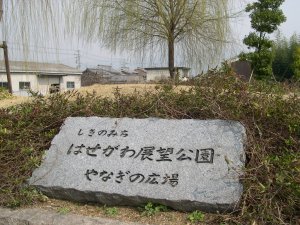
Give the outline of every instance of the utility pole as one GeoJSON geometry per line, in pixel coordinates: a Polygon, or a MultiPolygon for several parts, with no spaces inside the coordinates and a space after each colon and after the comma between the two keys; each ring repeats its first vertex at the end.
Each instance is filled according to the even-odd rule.
{"type": "MultiPolygon", "coordinates": [[[[0,48],[3,48],[4,52],[5,65],[6,69],[8,85],[9,94],[10,92],[12,95],[12,87],[10,71],[9,62],[7,46],[6,41],[3,41],[2,45],[0,45],[0,48]]],[[[0,0],[0,22],[1,22],[3,14],[3,0],[0,0]]]]}
{"type": "Polygon", "coordinates": [[[3,10],[3,0],[0,0],[0,22],[2,20],[3,10]]]}
{"type": "Polygon", "coordinates": [[[2,45],[0,45],[0,48],[3,48],[4,52],[4,56],[6,71],[7,75],[8,87],[9,93],[13,94],[12,93],[12,85],[10,71],[9,62],[8,53],[6,41],[5,42],[4,40],[2,45]]]}
{"type": "Polygon", "coordinates": [[[79,69],[81,68],[81,61],[80,54],[80,50],[76,50],[75,57],[75,59],[77,66],[76,68],[79,69]]]}

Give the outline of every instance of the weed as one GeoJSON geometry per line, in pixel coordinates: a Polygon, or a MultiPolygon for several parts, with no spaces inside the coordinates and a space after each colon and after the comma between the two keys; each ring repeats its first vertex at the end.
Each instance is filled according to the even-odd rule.
{"type": "Polygon", "coordinates": [[[45,132],[45,136],[48,138],[53,138],[55,136],[56,132],[56,130],[54,129],[50,129],[50,130],[45,132]]]}
{"type": "Polygon", "coordinates": [[[194,211],[188,215],[187,219],[191,222],[194,223],[199,222],[203,222],[204,220],[204,215],[201,211],[195,210],[197,211],[194,211]]]}
{"type": "Polygon", "coordinates": [[[118,213],[118,209],[115,207],[104,207],[105,211],[105,214],[109,216],[116,216],[118,213]]]}
{"type": "Polygon", "coordinates": [[[21,148],[21,154],[29,155],[30,156],[34,151],[35,150],[31,147],[25,147],[21,148]]]}
{"type": "Polygon", "coordinates": [[[70,212],[70,209],[66,207],[59,207],[57,210],[57,212],[63,215],[64,215],[70,212]]]}
{"type": "Polygon", "coordinates": [[[163,212],[167,211],[167,207],[163,205],[159,204],[153,204],[155,203],[148,202],[142,209],[142,216],[152,216],[157,213],[159,212],[163,212]]]}

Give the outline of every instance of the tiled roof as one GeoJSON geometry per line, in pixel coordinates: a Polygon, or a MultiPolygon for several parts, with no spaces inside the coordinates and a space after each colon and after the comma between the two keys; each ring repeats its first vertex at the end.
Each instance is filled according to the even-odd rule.
{"type": "MultiPolygon", "coordinates": [[[[82,72],[81,71],[77,69],[63,64],[47,63],[34,62],[24,61],[9,61],[10,66],[10,70],[12,73],[15,72],[34,72],[51,74],[52,73],[57,73],[76,74],[82,74],[82,72]]],[[[5,64],[3,60],[1,60],[0,63],[0,72],[5,72],[5,64]]]]}
{"type": "MultiPolygon", "coordinates": [[[[93,73],[100,74],[107,76],[113,76],[120,75],[118,76],[127,75],[138,75],[140,74],[138,70],[131,71],[129,70],[123,70],[121,69],[120,71],[112,68],[107,69],[103,67],[104,68],[88,68],[84,71],[89,71],[93,73]]],[[[143,71],[145,70],[140,70],[143,71]]]]}
{"type": "MultiPolygon", "coordinates": [[[[144,68],[144,70],[169,70],[169,67],[150,67],[148,68],[144,68]]],[[[190,70],[190,68],[186,67],[173,67],[176,69],[190,70]]]]}

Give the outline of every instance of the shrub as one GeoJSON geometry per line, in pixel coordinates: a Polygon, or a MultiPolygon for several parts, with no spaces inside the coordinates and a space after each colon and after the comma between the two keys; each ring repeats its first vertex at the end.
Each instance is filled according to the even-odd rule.
{"type": "Polygon", "coordinates": [[[7,89],[0,87],[0,100],[11,98],[13,97],[8,91],[7,89]]]}
{"type": "MultiPolygon", "coordinates": [[[[250,85],[244,83],[232,76],[226,76],[215,74],[191,81],[189,89],[178,92],[170,85],[158,85],[155,91],[143,93],[136,92],[129,95],[123,95],[116,89],[114,99],[106,98],[92,94],[84,96],[76,92],[52,95],[47,98],[36,96],[32,102],[0,110],[0,204],[6,206],[17,206],[27,204],[40,200],[38,195],[23,191],[25,182],[31,174],[34,168],[39,165],[45,150],[49,148],[51,140],[58,131],[66,117],[71,116],[132,117],[139,118],[156,117],[178,119],[226,119],[239,121],[246,127],[247,133],[246,164],[245,175],[241,178],[244,185],[244,191],[241,201],[239,210],[233,214],[216,216],[214,223],[219,223],[226,218],[226,223],[233,224],[246,224],[250,222],[258,224],[294,224],[300,209],[299,185],[300,169],[299,153],[300,139],[300,110],[299,87],[291,88],[284,84],[278,84],[255,81],[250,85]]],[[[147,207],[151,211],[156,211],[155,206],[147,207]]]]}

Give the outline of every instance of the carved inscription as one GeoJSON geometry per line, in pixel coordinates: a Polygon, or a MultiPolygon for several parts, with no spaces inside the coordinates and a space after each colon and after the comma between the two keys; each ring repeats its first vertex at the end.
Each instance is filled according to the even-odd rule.
{"type": "Polygon", "coordinates": [[[90,137],[97,136],[98,136],[116,137],[117,136],[126,137],[128,136],[128,132],[127,130],[115,131],[117,130],[95,129],[89,129],[87,130],[81,129],[80,128],[77,134],[79,136],[86,135],[90,137]]]}
{"type": "Polygon", "coordinates": [[[120,170],[117,172],[112,172],[104,170],[87,169],[85,175],[88,181],[91,181],[95,179],[100,180],[103,182],[108,182],[110,181],[119,184],[126,180],[127,182],[134,183],[139,183],[157,185],[161,185],[168,184],[174,187],[178,184],[178,179],[179,175],[177,174],[166,174],[162,175],[157,173],[152,173],[147,175],[143,173],[133,173],[130,171],[124,171],[120,170]]]}
{"type": "MultiPolygon", "coordinates": [[[[121,144],[107,145],[101,145],[100,142],[91,146],[91,145],[85,143],[77,144],[72,143],[69,147],[66,153],[68,155],[79,155],[83,154],[89,157],[103,157],[104,159],[115,155],[121,159],[125,158],[129,158],[141,161],[164,162],[164,163],[176,161],[190,161],[196,163],[207,163],[212,164],[214,157],[214,149],[210,148],[201,148],[189,149],[168,147],[156,146],[144,146],[140,148],[133,148],[129,146],[122,146],[121,144]]],[[[179,184],[179,173],[160,174],[156,172],[149,174],[132,172],[130,171],[109,171],[102,169],[89,168],[85,171],[84,175],[88,181],[107,182],[114,182],[118,184],[125,182],[140,184],[161,185],[169,184],[172,188],[179,184]]],[[[97,129],[91,128],[93,129],[79,129],[76,136],[86,136],[95,138],[108,137],[110,138],[119,137],[125,138],[129,136],[128,130],[117,130],[97,129]]]]}
{"type": "Polygon", "coordinates": [[[162,162],[171,162],[175,160],[180,161],[194,161],[197,163],[213,163],[214,149],[210,148],[204,149],[175,149],[171,147],[165,147],[145,146],[137,150],[127,146],[114,145],[102,146],[98,144],[91,146],[83,144],[77,145],[71,144],[67,152],[68,155],[73,154],[75,155],[84,154],[91,157],[100,157],[101,155],[105,157],[109,157],[113,154],[117,154],[121,159],[126,157],[144,161],[144,160],[162,162]]]}

